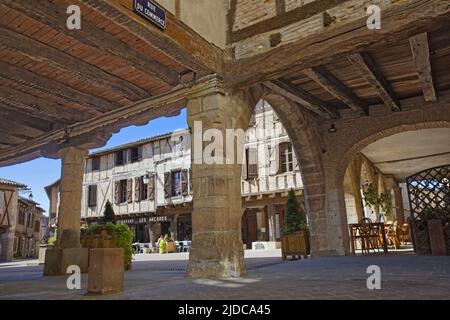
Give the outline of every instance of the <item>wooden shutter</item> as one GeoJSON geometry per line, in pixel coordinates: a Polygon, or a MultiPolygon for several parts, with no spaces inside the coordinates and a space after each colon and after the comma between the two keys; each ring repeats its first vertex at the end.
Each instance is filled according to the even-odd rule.
{"type": "Polygon", "coordinates": [[[188,174],[189,174],[187,169],[183,169],[181,172],[181,184],[182,194],[183,196],[187,196],[188,194],[188,174]]]}
{"type": "Polygon", "coordinates": [[[171,195],[171,173],[169,172],[165,172],[164,175],[164,192],[165,198],[169,198],[171,195]]]}
{"type": "Polygon", "coordinates": [[[189,176],[189,194],[192,195],[193,193],[192,175],[192,171],[190,168],[188,172],[189,176]]]}
{"type": "Polygon", "coordinates": [[[147,188],[148,192],[148,199],[150,200],[154,200],[155,198],[154,186],[155,184],[155,175],[152,173],[149,174],[149,179],[147,188]]]}
{"type": "Polygon", "coordinates": [[[116,205],[120,204],[120,180],[116,181],[115,180],[114,186],[115,184],[114,191],[114,202],[116,205]]]}
{"type": "Polygon", "coordinates": [[[133,189],[132,187],[133,181],[132,179],[128,179],[127,182],[127,202],[130,203],[132,202],[132,193],[133,189]]]}
{"type": "Polygon", "coordinates": [[[141,198],[141,189],[142,179],[141,177],[137,177],[133,180],[135,180],[135,198],[135,202],[138,202],[144,199],[141,198]]]}
{"type": "Polygon", "coordinates": [[[248,151],[248,157],[247,176],[249,178],[254,178],[258,176],[257,148],[249,148],[248,151]]]}
{"type": "Polygon", "coordinates": [[[269,175],[277,175],[279,170],[279,148],[278,144],[275,144],[269,151],[269,175]]]}

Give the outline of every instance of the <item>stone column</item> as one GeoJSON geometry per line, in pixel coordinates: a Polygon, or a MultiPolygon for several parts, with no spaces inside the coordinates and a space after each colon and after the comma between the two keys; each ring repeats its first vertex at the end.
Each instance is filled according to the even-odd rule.
{"type": "Polygon", "coordinates": [[[237,148],[233,138],[234,159],[220,159],[220,155],[231,156],[224,151],[232,146],[226,143],[226,129],[246,129],[250,120],[251,110],[239,96],[228,95],[216,93],[208,96],[191,99],[188,104],[188,122],[191,129],[192,139],[192,170],[193,202],[192,223],[193,239],[188,268],[188,276],[194,278],[219,278],[238,277],[246,274],[244,262],[244,252],[241,231],[242,216],[244,211],[241,198],[241,165],[242,159],[237,159],[237,148]],[[213,144],[218,147],[213,152],[209,152],[213,144]],[[215,155],[215,159],[207,159],[202,153],[206,156],[215,155]],[[210,135],[214,135],[215,139],[210,139],[210,135]],[[207,141],[203,142],[203,136],[207,141]]]}
{"type": "Polygon", "coordinates": [[[398,224],[399,226],[405,223],[404,209],[402,192],[397,182],[394,182],[393,187],[394,196],[395,210],[396,219],[398,220],[398,224]]]}
{"type": "Polygon", "coordinates": [[[51,250],[47,250],[44,269],[44,275],[53,275],[66,274],[66,268],[70,265],[78,265],[83,272],[87,272],[88,256],[88,249],[81,248],[80,241],[80,231],[81,209],[82,190],[84,166],[84,160],[88,150],[75,147],[69,147],[61,150],[59,153],[62,158],[62,163],[60,187],[60,201],[57,231],[57,242],[56,247],[51,250]]]}

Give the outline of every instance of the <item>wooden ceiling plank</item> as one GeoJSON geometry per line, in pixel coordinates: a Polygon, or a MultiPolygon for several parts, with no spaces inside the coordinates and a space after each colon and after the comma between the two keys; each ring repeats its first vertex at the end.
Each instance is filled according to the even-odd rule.
{"type": "Polygon", "coordinates": [[[34,138],[39,136],[47,132],[47,131],[40,129],[37,128],[24,123],[20,118],[16,119],[15,119],[2,115],[2,120],[0,123],[0,128],[9,132],[14,135],[15,134],[19,134],[25,136],[29,138],[34,138]]]}
{"type": "Polygon", "coordinates": [[[292,85],[286,81],[282,80],[274,80],[272,81],[268,81],[263,83],[266,87],[286,98],[295,102],[296,102],[311,111],[318,115],[327,119],[339,119],[339,113],[333,111],[327,107],[325,103],[308,92],[298,87],[292,85]]]}
{"type": "Polygon", "coordinates": [[[28,140],[25,138],[21,137],[17,137],[13,135],[7,130],[1,129],[0,127],[0,143],[3,144],[8,144],[12,146],[18,145],[26,142],[28,140]]]}
{"type": "Polygon", "coordinates": [[[115,91],[132,101],[140,100],[149,97],[149,93],[143,89],[116,76],[112,75],[101,69],[75,57],[19,33],[0,26],[0,46],[9,50],[21,53],[38,62],[45,62],[59,69],[65,70],[68,74],[82,81],[109,91],[115,91]]]}
{"type": "Polygon", "coordinates": [[[70,37],[88,46],[121,58],[129,65],[146,73],[152,76],[158,81],[162,81],[171,86],[178,85],[178,73],[152,57],[134,49],[132,45],[123,42],[113,35],[100,29],[85,19],[82,22],[82,28],[74,31],[69,30],[66,25],[67,15],[66,11],[69,4],[61,2],[53,3],[46,1],[7,1],[6,6],[14,9],[39,22],[49,26],[53,29],[70,37]]]}
{"type": "Polygon", "coordinates": [[[358,112],[362,112],[367,115],[368,114],[366,105],[361,99],[354,94],[352,90],[347,87],[338,79],[332,74],[326,70],[323,66],[318,66],[320,67],[311,68],[303,70],[302,72],[331,94],[338,99],[342,101],[347,105],[353,110],[358,112]]]}
{"type": "Polygon", "coordinates": [[[4,111],[12,112],[16,112],[22,115],[27,115],[34,118],[47,121],[51,123],[55,126],[60,126],[64,124],[68,124],[69,121],[59,118],[54,117],[40,110],[35,109],[29,106],[17,101],[11,101],[7,99],[0,97],[0,108],[4,111]]]}
{"type": "Polygon", "coordinates": [[[0,77],[15,81],[26,86],[40,90],[52,95],[59,97],[74,103],[85,105],[101,112],[109,111],[120,105],[85,93],[46,77],[41,76],[28,70],[11,65],[11,64],[0,61],[0,77]]]}
{"type": "Polygon", "coordinates": [[[422,85],[425,101],[436,101],[437,97],[434,86],[431,65],[430,60],[430,56],[427,33],[422,33],[409,38],[411,49],[414,61],[418,74],[419,79],[422,85]]]}
{"type": "Polygon", "coordinates": [[[3,119],[9,119],[13,121],[20,119],[20,122],[26,125],[39,130],[44,131],[50,131],[54,129],[58,125],[53,122],[46,119],[39,118],[39,117],[32,114],[22,112],[19,110],[12,110],[2,103],[0,103],[0,114],[3,119]]]}
{"type": "Polygon", "coordinates": [[[380,71],[376,66],[373,60],[368,53],[364,52],[352,54],[347,57],[349,61],[352,65],[358,69],[361,75],[377,92],[380,97],[389,109],[393,111],[401,111],[399,102],[394,93],[392,88],[386,80],[380,71]]]}

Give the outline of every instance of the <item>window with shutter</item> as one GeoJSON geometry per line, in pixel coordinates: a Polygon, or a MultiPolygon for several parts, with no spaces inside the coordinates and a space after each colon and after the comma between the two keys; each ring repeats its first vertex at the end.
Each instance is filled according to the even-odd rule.
{"type": "Polygon", "coordinates": [[[189,174],[187,169],[183,169],[181,172],[181,193],[183,196],[187,196],[188,194],[188,174],[189,174]]]}
{"type": "Polygon", "coordinates": [[[132,202],[133,184],[133,179],[129,179],[127,180],[126,181],[126,202],[130,203],[132,202]]]}
{"type": "Polygon", "coordinates": [[[89,207],[93,207],[97,206],[97,185],[90,185],[88,188],[88,205],[89,207]]]}
{"type": "Polygon", "coordinates": [[[154,200],[154,190],[155,178],[155,174],[151,173],[148,176],[148,183],[147,190],[148,199],[150,200],[154,200]]]}
{"type": "Polygon", "coordinates": [[[164,194],[165,198],[169,198],[171,195],[171,177],[170,172],[165,172],[164,175],[164,194]]]}

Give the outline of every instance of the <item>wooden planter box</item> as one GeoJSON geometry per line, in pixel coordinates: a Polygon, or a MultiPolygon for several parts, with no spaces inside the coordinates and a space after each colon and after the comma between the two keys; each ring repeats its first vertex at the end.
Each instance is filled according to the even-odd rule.
{"type": "Polygon", "coordinates": [[[302,257],[306,258],[310,252],[309,239],[309,230],[302,230],[288,235],[282,235],[281,240],[282,260],[286,260],[287,256],[292,256],[293,258],[298,257],[298,258],[302,257]]]}

